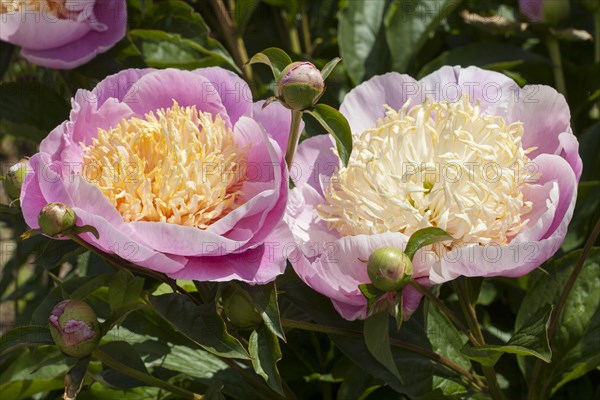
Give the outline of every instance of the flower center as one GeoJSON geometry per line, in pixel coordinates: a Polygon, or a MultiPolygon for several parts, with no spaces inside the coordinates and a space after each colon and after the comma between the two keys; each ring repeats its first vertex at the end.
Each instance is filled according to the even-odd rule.
{"type": "Polygon", "coordinates": [[[377,122],[375,127],[354,137],[354,147],[347,167],[341,167],[333,176],[325,192],[327,203],[320,206],[317,213],[342,235],[375,234],[389,232],[399,232],[409,235],[420,229],[431,226],[440,227],[462,242],[484,244],[491,243],[504,244],[528,222],[523,217],[531,210],[532,204],[525,199],[521,189],[525,183],[537,181],[539,174],[532,174],[532,165],[527,155],[532,149],[522,149],[523,124],[519,122],[509,124],[500,116],[481,114],[479,105],[471,106],[468,96],[464,96],[456,103],[429,101],[410,108],[408,101],[398,112],[389,107],[385,117],[377,122]]]}
{"type": "Polygon", "coordinates": [[[55,17],[63,18],[67,19],[69,15],[69,11],[65,6],[66,0],[0,0],[0,14],[20,11],[48,13],[55,17]]]}
{"type": "Polygon", "coordinates": [[[247,148],[240,148],[235,144],[233,132],[218,114],[214,119],[210,113],[197,111],[195,107],[181,107],[175,102],[171,108],[146,114],[144,119],[136,118],[124,119],[114,128],[107,131],[100,129],[91,146],[85,147],[83,156],[84,168],[83,173],[87,180],[97,185],[122,215],[125,221],[156,221],[196,227],[204,229],[236,208],[245,178],[240,165],[246,161],[247,148]]]}

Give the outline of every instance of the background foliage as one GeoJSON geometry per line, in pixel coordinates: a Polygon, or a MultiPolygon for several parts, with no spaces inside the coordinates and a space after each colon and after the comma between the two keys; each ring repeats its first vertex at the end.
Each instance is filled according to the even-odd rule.
{"type": "MultiPolygon", "coordinates": [[[[399,331],[388,321],[349,322],[341,319],[328,300],[302,284],[290,269],[274,283],[263,287],[238,286],[249,293],[265,323],[253,332],[240,331],[222,319],[218,299],[225,285],[178,281],[179,288],[136,271],[115,270],[108,260],[69,241],[54,241],[38,236],[22,241],[18,237],[27,229],[17,209],[0,205],[0,315],[3,335],[0,341],[0,393],[3,399],[60,399],[67,372],[72,386],[84,382],[79,399],[184,399],[190,392],[201,393],[208,399],[401,399],[487,398],[486,394],[474,394],[484,375],[482,366],[494,365],[500,386],[509,399],[600,399],[600,253],[590,235],[600,215],[600,51],[594,41],[567,29],[593,32],[600,18],[573,1],[570,16],[555,30],[562,32],[560,46],[573,129],[579,140],[584,167],[575,214],[562,250],[540,268],[520,279],[492,278],[457,282],[466,286],[488,346],[476,349],[467,345],[467,338],[428,300],[399,331]],[[102,319],[105,335],[97,357],[83,361],[64,356],[52,345],[45,325],[52,306],[64,298],[86,299],[102,319]]],[[[336,107],[351,88],[374,75],[395,70],[419,78],[444,65],[475,65],[506,74],[521,85],[534,83],[554,85],[553,64],[545,44],[548,27],[524,26],[516,1],[400,0],[292,0],[184,1],[128,0],[129,30],[126,38],[108,52],[76,70],[62,72],[35,67],[20,58],[18,49],[0,42],[0,157],[3,173],[22,156],[33,154],[39,141],[69,115],[69,99],[78,88],[92,88],[102,78],[123,69],[145,67],[190,69],[217,65],[245,75],[257,99],[272,95],[274,84],[266,66],[243,66],[248,57],[270,46],[282,47],[296,60],[309,60],[321,67],[338,55],[344,59],[331,75],[323,102],[336,107]]],[[[439,288],[439,296],[456,314],[462,311],[455,293],[449,285],[439,288]]],[[[309,117],[304,136],[325,133],[309,117]]]]}

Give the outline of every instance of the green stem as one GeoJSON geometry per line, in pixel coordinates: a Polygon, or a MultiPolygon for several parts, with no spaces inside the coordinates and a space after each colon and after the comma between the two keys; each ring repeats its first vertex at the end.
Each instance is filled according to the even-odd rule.
{"type": "Polygon", "coordinates": [[[303,8],[301,21],[302,31],[303,40],[306,54],[311,57],[313,51],[312,42],[310,31],[309,22],[308,17],[306,13],[306,9],[303,8]]]}
{"type": "Polygon", "coordinates": [[[289,25],[289,31],[291,50],[296,54],[302,54],[302,52],[298,31],[294,22],[289,25]]]}
{"type": "Polygon", "coordinates": [[[293,159],[298,143],[300,131],[299,130],[303,112],[299,111],[292,110],[292,116],[290,130],[288,145],[285,158],[289,169],[292,163],[293,159]]]}
{"type": "MultiPolygon", "coordinates": [[[[468,371],[458,365],[451,360],[441,355],[424,348],[392,338],[390,338],[390,345],[422,355],[447,367],[465,378],[466,382],[476,389],[481,390],[485,389],[485,385],[476,377],[468,371]]],[[[285,327],[336,335],[363,337],[363,332],[356,330],[329,326],[302,321],[291,320],[287,319],[281,319],[281,323],[285,327]]]]}
{"type": "MultiPolygon", "coordinates": [[[[600,236],[600,218],[596,223],[590,235],[587,240],[574,268],[569,277],[553,312],[550,321],[547,333],[549,342],[551,342],[562,313],[571,290],[583,268],[584,263],[598,237],[600,236]]],[[[541,360],[537,359],[532,370],[530,381],[528,398],[534,400],[538,394],[536,392],[538,379],[542,364],[541,360]]]]}
{"type": "Polygon", "coordinates": [[[553,66],[553,71],[556,88],[560,93],[567,97],[566,83],[565,83],[560,46],[558,39],[551,33],[545,37],[545,43],[549,53],[553,66]]]}
{"type": "MultiPolygon", "coordinates": [[[[452,283],[458,296],[460,304],[472,334],[470,337],[473,346],[478,347],[485,345],[485,340],[478,321],[474,305],[469,300],[468,294],[465,284],[464,278],[460,277],[452,283]]],[[[481,367],[487,381],[490,393],[493,399],[498,400],[507,400],[500,388],[497,379],[496,373],[493,367],[481,365],[481,367]]]]}
{"type": "Polygon", "coordinates": [[[470,337],[471,333],[470,331],[457,316],[454,312],[453,312],[436,296],[429,290],[421,285],[416,281],[412,280],[410,284],[439,308],[453,323],[455,327],[470,337]]]}
{"type": "Polygon", "coordinates": [[[178,387],[171,384],[146,373],[134,369],[114,359],[102,350],[98,348],[92,354],[105,365],[122,373],[145,383],[150,386],[154,386],[168,391],[186,399],[197,400],[203,399],[203,396],[178,387]]]}

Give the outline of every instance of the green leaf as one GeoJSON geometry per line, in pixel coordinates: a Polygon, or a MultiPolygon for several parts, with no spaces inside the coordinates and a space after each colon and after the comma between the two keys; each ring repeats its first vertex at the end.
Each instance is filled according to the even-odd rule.
{"type": "Polygon", "coordinates": [[[122,306],[138,301],[144,284],[144,279],[139,277],[134,277],[130,273],[120,269],[117,273],[112,276],[108,283],[108,298],[110,306],[113,311],[122,306]]]}
{"type": "Polygon", "coordinates": [[[9,67],[12,56],[15,46],[7,42],[0,41],[0,80],[3,78],[4,74],[9,67]]]}
{"type": "Polygon", "coordinates": [[[389,333],[389,316],[387,312],[380,312],[370,316],[365,320],[364,327],[364,336],[366,346],[373,356],[395,376],[401,381],[400,374],[394,360],[390,346],[389,333]]]}
{"type": "Polygon", "coordinates": [[[279,372],[277,366],[277,362],[283,357],[279,346],[278,337],[270,331],[267,327],[263,325],[259,329],[252,332],[249,341],[249,351],[252,358],[252,363],[256,373],[263,377],[270,387],[277,392],[283,395],[283,389],[279,372]]]}
{"type": "Polygon", "coordinates": [[[129,32],[129,35],[141,52],[147,65],[156,68],[176,68],[190,70],[211,66],[228,66],[232,68],[228,60],[219,53],[207,49],[190,39],[186,39],[177,34],[173,34],[157,30],[136,29],[129,32]]]}
{"type": "Polygon", "coordinates": [[[455,0],[418,0],[407,2],[399,0],[395,0],[388,9],[385,18],[385,35],[390,49],[393,71],[405,72],[410,62],[431,37],[436,29],[460,2],[455,0]]]}
{"type": "Polygon", "coordinates": [[[489,344],[476,348],[468,345],[463,348],[463,353],[470,358],[488,366],[493,366],[498,360],[503,353],[510,353],[525,356],[533,356],[538,358],[547,363],[551,362],[552,354],[548,340],[547,330],[552,310],[552,306],[548,305],[545,307],[541,308],[518,330],[505,345],[493,345],[489,344]]]}
{"type": "MultiPolygon", "coordinates": [[[[553,337],[550,342],[553,362],[549,364],[541,363],[536,394],[539,398],[548,398],[568,382],[578,378],[600,366],[600,301],[600,248],[594,248],[588,256],[567,298],[553,337]]],[[[547,263],[548,274],[539,274],[538,278],[529,288],[517,315],[516,330],[524,329],[534,315],[551,304],[556,304],[582,251],[575,251],[551,264],[547,263]]],[[[528,378],[534,361],[520,358],[519,363],[528,378]]]]}
{"type": "Polygon", "coordinates": [[[197,305],[187,298],[177,294],[167,294],[159,296],[150,297],[151,303],[159,314],[168,322],[186,336],[210,352],[222,357],[232,358],[250,359],[248,353],[238,340],[227,332],[225,323],[217,313],[214,304],[197,305]]]}
{"type": "Polygon", "coordinates": [[[268,65],[271,69],[275,79],[275,81],[278,81],[282,71],[287,66],[292,63],[291,58],[282,50],[278,48],[272,47],[273,48],[268,48],[254,55],[248,62],[248,64],[253,64],[260,63],[268,65]]]}
{"type": "Polygon", "coordinates": [[[78,359],[76,363],[69,371],[65,377],[65,388],[64,399],[75,399],[81,390],[87,371],[90,360],[90,357],[83,357],[85,358],[78,359]]]}
{"type": "Polygon", "coordinates": [[[427,227],[429,228],[424,228],[417,231],[412,234],[405,248],[404,253],[412,260],[416,252],[421,248],[434,243],[442,241],[454,240],[454,238],[441,228],[433,227],[427,227]]]}
{"type": "Polygon", "coordinates": [[[382,73],[387,70],[387,61],[389,57],[389,52],[385,40],[385,33],[383,25],[383,20],[386,7],[386,1],[353,0],[347,2],[347,6],[339,12],[338,39],[340,51],[344,66],[354,85],[356,85],[373,76],[382,73]]]}
{"type": "Polygon", "coordinates": [[[47,326],[21,326],[10,329],[1,335],[0,339],[0,355],[10,350],[23,346],[32,346],[44,344],[53,344],[54,342],[50,334],[50,332],[47,326]]]}
{"type": "Polygon", "coordinates": [[[147,305],[143,303],[128,303],[117,307],[118,308],[113,309],[111,315],[101,324],[103,332],[108,332],[115,326],[121,323],[127,316],[133,312],[143,309],[147,307],[147,305]]]}
{"type": "Polygon", "coordinates": [[[151,66],[164,67],[169,66],[190,69],[208,66],[224,66],[235,71],[240,72],[232,57],[218,41],[212,38],[210,30],[200,13],[196,12],[193,7],[185,2],[153,2],[143,13],[143,18],[138,29],[128,32],[140,49],[147,63],[151,66]],[[156,51],[155,55],[151,51],[156,51]]]}
{"type": "Polygon", "coordinates": [[[305,111],[315,118],[327,132],[333,136],[336,142],[336,147],[340,158],[344,166],[346,166],[349,160],[352,149],[352,133],[348,122],[344,116],[337,110],[325,104],[318,104],[311,110],[305,111]]]}
{"type": "MultiPolygon", "coordinates": [[[[88,295],[92,294],[96,290],[106,285],[112,278],[114,274],[108,273],[105,274],[97,275],[70,293],[69,295],[71,299],[76,299],[81,300],[85,299],[88,295]]],[[[67,293],[70,292],[66,289],[67,293]]]]}
{"type": "Polygon", "coordinates": [[[274,282],[266,285],[258,285],[252,286],[248,285],[244,285],[244,288],[250,296],[253,302],[258,309],[265,324],[269,330],[280,338],[285,341],[285,335],[281,325],[279,309],[277,298],[277,290],[274,282]]]}
{"type": "MultiPolygon", "coordinates": [[[[139,371],[148,374],[147,368],[137,352],[129,343],[122,341],[113,341],[100,346],[100,349],[113,359],[131,368],[139,371]]],[[[145,383],[122,373],[109,367],[105,367],[101,374],[104,380],[112,386],[124,389],[128,389],[146,385],[145,383]]]]}
{"type": "Polygon", "coordinates": [[[51,87],[35,82],[23,82],[19,83],[0,83],[0,135],[9,134],[18,137],[25,137],[39,143],[53,129],[68,118],[70,108],[68,102],[54,91],[51,87]]]}
{"type": "Polygon", "coordinates": [[[21,213],[21,209],[18,207],[14,207],[4,204],[0,204],[0,214],[13,215],[17,215],[21,213]]]}
{"type": "Polygon", "coordinates": [[[330,61],[322,68],[321,73],[323,80],[326,80],[327,78],[333,70],[341,60],[341,58],[337,57],[330,61]]]}
{"type": "Polygon", "coordinates": [[[260,0],[239,0],[235,2],[234,19],[237,30],[240,36],[244,33],[245,29],[253,14],[260,2],[260,0]]]}

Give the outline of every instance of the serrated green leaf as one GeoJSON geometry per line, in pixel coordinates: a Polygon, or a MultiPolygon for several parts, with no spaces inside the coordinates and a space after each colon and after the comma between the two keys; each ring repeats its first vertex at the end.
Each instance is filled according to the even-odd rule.
{"type": "Polygon", "coordinates": [[[198,305],[181,295],[175,294],[167,294],[159,296],[150,296],[150,302],[163,319],[169,323],[183,334],[211,353],[228,358],[250,359],[250,357],[245,349],[238,340],[227,332],[225,323],[216,312],[215,305],[210,303],[198,305]]]}
{"type": "Polygon", "coordinates": [[[47,326],[19,326],[4,332],[0,338],[0,355],[10,350],[23,346],[32,346],[44,344],[53,344],[54,342],[50,334],[50,332],[47,326]]]}
{"type": "Polygon", "coordinates": [[[255,372],[264,379],[273,390],[283,395],[283,389],[279,372],[277,367],[277,363],[282,357],[282,355],[277,336],[270,331],[267,327],[263,325],[259,329],[252,332],[249,341],[249,351],[252,358],[252,362],[255,372]]]}
{"type": "Polygon", "coordinates": [[[318,104],[311,110],[305,111],[315,118],[326,131],[334,137],[339,157],[345,167],[349,160],[352,150],[353,142],[351,130],[348,122],[342,114],[334,108],[324,104],[318,104]]]}
{"type": "Polygon", "coordinates": [[[268,65],[271,69],[276,81],[278,80],[282,72],[285,67],[292,63],[291,58],[282,50],[278,48],[272,47],[273,48],[268,48],[254,55],[248,62],[248,64],[253,64],[260,63],[268,65]]]}
{"type": "Polygon", "coordinates": [[[416,252],[421,248],[434,243],[442,241],[454,240],[454,238],[441,228],[433,227],[427,227],[429,228],[424,228],[417,231],[412,234],[405,248],[404,253],[412,260],[416,252]]]}
{"type": "Polygon", "coordinates": [[[400,374],[394,360],[390,346],[389,333],[389,315],[385,312],[380,312],[370,316],[365,320],[364,331],[365,344],[373,356],[395,376],[401,381],[400,374]]]}

